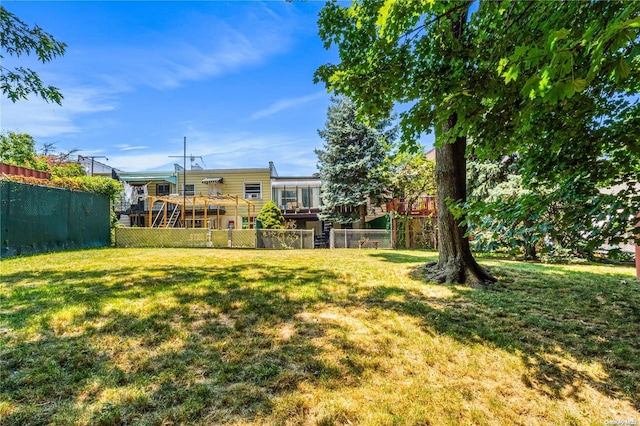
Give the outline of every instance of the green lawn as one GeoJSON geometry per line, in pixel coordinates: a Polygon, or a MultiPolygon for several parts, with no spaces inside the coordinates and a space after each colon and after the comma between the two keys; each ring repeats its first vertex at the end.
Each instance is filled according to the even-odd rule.
{"type": "Polygon", "coordinates": [[[191,249],[98,249],[10,259],[0,262],[0,425],[233,424],[500,425],[602,425],[609,421],[640,421],[640,286],[631,267],[595,265],[548,265],[481,259],[501,281],[487,291],[422,283],[413,268],[436,257],[434,253],[413,251],[353,250],[275,251],[191,249]]]}

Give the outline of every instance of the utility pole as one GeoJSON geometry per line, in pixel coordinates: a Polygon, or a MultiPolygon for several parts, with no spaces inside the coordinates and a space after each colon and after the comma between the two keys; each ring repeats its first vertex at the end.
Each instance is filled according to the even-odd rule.
{"type": "MultiPolygon", "coordinates": [[[[186,152],[186,136],[184,136],[183,146],[183,150],[184,148],[182,159],[183,157],[183,213],[183,225],[186,229],[186,172],[186,161],[187,157],[186,152]]],[[[168,156],[171,157],[181,157],[179,156],[168,156]]],[[[194,191],[194,195],[195,197],[195,193],[194,191]]]]}
{"type": "MultiPolygon", "coordinates": [[[[183,145],[183,199],[185,214],[185,219],[184,224],[186,229],[186,136],[184,136],[183,145]]],[[[194,189],[194,196],[195,194],[195,187],[194,189]]]]}

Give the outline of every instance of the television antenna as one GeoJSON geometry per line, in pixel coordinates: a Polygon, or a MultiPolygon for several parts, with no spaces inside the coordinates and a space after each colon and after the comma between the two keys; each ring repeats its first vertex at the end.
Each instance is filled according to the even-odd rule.
{"type": "Polygon", "coordinates": [[[187,156],[185,152],[185,155],[179,156],[170,156],[168,157],[175,158],[183,158],[184,168],[186,168],[186,159],[188,158],[190,161],[190,170],[202,170],[204,165],[205,170],[206,169],[206,165],[202,156],[196,156],[192,154],[188,155],[187,156]],[[197,159],[199,159],[202,164],[202,167],[199,163],[198,165],[197,159]]]}
{"type": "Polygon", "coordinates": [[[198,169],[202,170],[201,169],[205,168],[206,170],[206,165],[202,156],[194,156],[192,153],[190,156],[191,168],[191,170],[198,169]],[[196,162],[196,159],[200,159],[202,166],[196,162]]]}

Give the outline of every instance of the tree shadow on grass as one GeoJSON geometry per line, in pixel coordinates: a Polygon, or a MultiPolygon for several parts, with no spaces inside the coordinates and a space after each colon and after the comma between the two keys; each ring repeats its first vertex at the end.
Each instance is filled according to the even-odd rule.
{"type": "Polygon", "coordinates": [[[569,270],[560,266],[527,265],[523,276],[523,264],[502,261],[500,266],[491,268],[501,281],[484,291],[460,286],[449,286],[455,296],[450,298],[427,297],[421,293],[397,287],[375,287],[364,299],[364,303],[390,309],[419,318],[424,326],[468,344],[489,344],[519,355],[529,371],[521,377],[524,384],[549,397],[560,400],[571,398],[579,400],[580,389],[587,384],[607,396],[629,400],[640,411],[640,284],[628,281],[628,276],[614,273],[606,275],[569,270]],[[602,377],[596,378],[581,369],[562,361],[567,356],[583,363],[601,365],[605,373],[602,377]]]}
{"type": "MultiPolygon", "coordinates": [[[[83,421],[93,424],[158,424],[164,421],[187,424],[213,424],[234,421],[251,421],[269,416],[279,422],[303,423],[308,409],[303,397],[295,398],[296,390],[304,384],[331,389],[358,386],[360,378],[373,368],[367,348],[356,344],[336,321],[316,321],[305,313],[316,307],[384,309],[415,317],[428,332],[435,330],[465,344],[486,344],[520,355],[528,369],[521,381],[536,391],[557,400],[579,397],[581,387],[589,385],[612,397],[630,400],[638,410],[640,360],[638,283],[620,284],[628,276],[579,272],[557,266],[498,262],[493,271],[502,280],[485,291],[452,286],[453,298],[433,298],[410,286],[364,286],[353,292],[354,278],[308,267],[275,268],[267,263],[240,264],[228,267],[133,267],[87,271],[24,272],[3,275],[8,294],[2,301],[0,345],[0,400],[11,404],[11,410],[0,422],[7,425],[72,424],[83,421]],[[566,357],[601,365],[606,375],[598,379],[559,360],[566,357]],[[274,403],[280,397],[290,398],[285,411],[274,403]],[[349,359],[334,356],[332,350],[350,354],[349,359]],[[327,346],[320,347],[313,341],[322,338],[327,346]]],[[[375,257],[389,262],[422,263],[426,257],[392,253],[375,253],[375,257]]]]}
{"type": "Polygon", "coordinates": [[[437,261],[437,254],[433,252],[416,252],[420,254],[407,254],[407,252],[391,252],[387,251],[387,252],[374,253],[370,255],[373,258],[384,260],[384,261],[394,263],[423,263],[429,261],[437,261]]]}
{"type": "MultiPolygon", "coordinates": [[[[206,267],[137,267],[79,272],[56,271],[45,276],[37,272],[23,272],[2,276],[11,287],[3,301],[3,310],[0,356],[0,400],[9,402],[13,407],[0,423],[4,425],[72,424],[90,416],[89,424],[158,424],[163,422],[212,424],[244,419],[250,420],[278,409],[272,405],[274,398],[294,392],[302,382],[343,383],[346,377],[351,377],[350,385],[355,385],[361,371],[347,364],[325,360],[322,349],[312,343],[314,338],[322,336],[339,325],[302,320],[298,316],[313,304],[333,302],[332,289],[349,285],[339,277],[326,271],[300,267],[274,269],[260,264],[242,264],[226,268],[206,267]]],[[[306,406],[302,400],[298,402],[302,417],[306,406]]],[[[291,413],[282,416],[284,422],[291,413]]]]}

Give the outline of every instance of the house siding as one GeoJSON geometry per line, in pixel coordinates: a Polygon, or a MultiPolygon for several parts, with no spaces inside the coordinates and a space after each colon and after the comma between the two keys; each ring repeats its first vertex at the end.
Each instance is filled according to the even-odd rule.
{"type": "MultiPolygon", "coordinates": [[[[248,216],[247,204],[242,201],[244,198],[244,183],[261,183],[261,198],[248,200],[255,204],[255,213],[251,213],[254,220],[264,204],[271,200],[271,189],[270,185],[271,177],[271,171],[267,168],[262,169],[223,169],[201,170],[186,170],[186,184],[195,184],[195,195],[200,196],[207,196],[209,193],[209,185],[201,181],[207,178],[223,178],[221,189],[223,195],[238,196],[240,201],[238,205],[238,221],[241,225],[243,218],[248,216]]],[[[235,208],[231,206],[227,206],[225,210],[225,214],[220,216],[220,228],[227,228],[231,220],[236,228],[240,226],[236,221],[235,208]]],[[[182,194],[183,181],[184,177],[183,172],[178,172],[178,192],[182,194]]]]}

